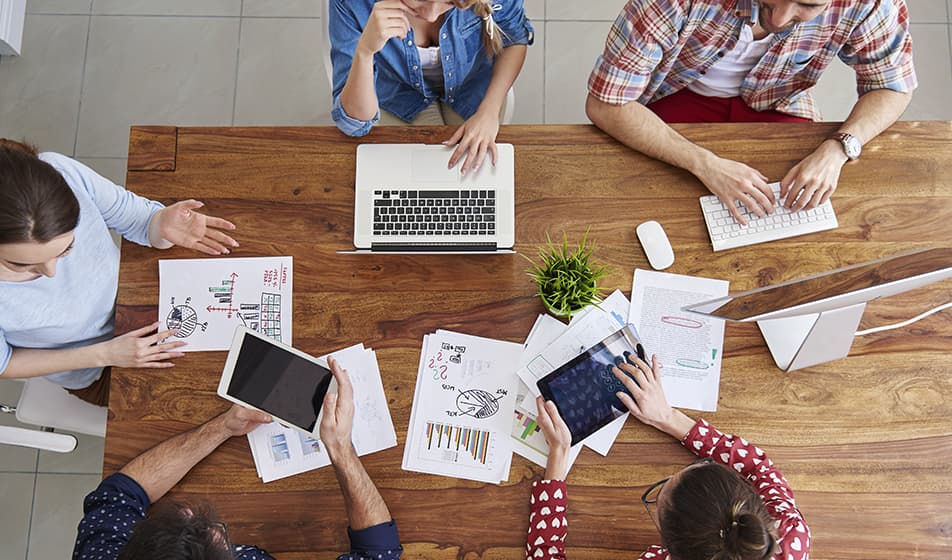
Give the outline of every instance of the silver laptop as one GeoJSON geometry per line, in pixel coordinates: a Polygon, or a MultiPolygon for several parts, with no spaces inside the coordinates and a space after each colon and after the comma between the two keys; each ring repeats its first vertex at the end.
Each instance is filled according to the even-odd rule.
{"type": "Polygon", "coordinates": [[[479,170],[460,176],[460,163],[448,170],[446,165],[454,149],[441,145],[405,144],[363,144],[357,148],[354,244],[359,251],[421,253],[511,253],[514,242],[514,152],[512,144],[497,144],[499,157],[495,168],[488,157],[479,170]]]}

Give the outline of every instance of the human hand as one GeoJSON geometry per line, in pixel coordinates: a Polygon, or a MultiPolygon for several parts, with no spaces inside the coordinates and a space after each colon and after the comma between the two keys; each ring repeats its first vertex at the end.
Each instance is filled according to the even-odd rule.
{"type": "Polygon", "coordinates": [[[835,141],[831,140],[822,143],[817,149],[796,165],[785,175],[781,182],[780,196],[784,198],[784,207],[796,211],[815,208],[827,201],[836,189],[839,175],[843,165],[848,159],[841,146],[835,141]]]}
{"type": "Polygon", "coordinates": [[[537,422],[542,431],[549,449],[545,477],[549,480],[565,480],[568,468],[568,456],[571,444],[571,432],[560,415],[554,402],[545,400],[541,397],[537,397],[537,422]]]}
{"type": "Polygon", "coordinates": [[[272,422],[272,416],[261,411],[251,409],[235,404],[221,416],[225,430],[231,437],[245,435],[261,425],[272,422]]]}
{"type": "Polygon", "coordinates": [[[220,218],[209,216],[196,212],[195,209],[202,207],[204,203],[194,200],[186,200],[174,204],[158,212],[153,219],[157,221],[158,232],[163,239],[176,245],[193,249],[211,255],[229,254],[230,250],[226,247],[238,247],[239,245],[234,239],[224,233],[219,229],[235,230],[236,226],[230,222],[220,218]]]}
{"type": "Polygon", "coordinates": [[[355,51],[371,56],[381,50],[390,38],[397,37],[403,40],[407,35],[411,27],[407,14],[415,15],[414,11],[400,0],[383,0],[375,3],[370,16],[358,41],[355,51]]]}
{"type": "Polygon", "coordinates": [[[450,157],[447,168],[453,168],[459,160],[466,156],[459,172],[463,175],[470,171],[478,171],[484,161],[487,150],[491,153],[491,163],[495,166],[498,160],[498,152],[495,141],[499,128],[499,111],[481,108],[457,129],[450,139],[443,143],[448,146],[458,146],[450,157]]]}
{"type": "Polygon", "coordinates": [[[613,373],[623,384],[630,395],[620,391],[616,395],[636,419],[644,423],[660,429],[670,420],[674,410],[667,402],[661,381],[660,373],[661,365],[656,355],[652,355],[652,367],[632,354],[627,361],[613,368],[613,373]]]}
{"type": "Polygon", "coordinates": [[[328,365],[338,384],[338,393],[326,393],[323,405],[323,413],[320,426],[320,438],[332,460],[340,453],[352,448],[352,432],[354,413],[353,387],[347,370],[342,369],[334,357],[329,357],[328,365]]]}
{"type": "Polygon", "coordinates": [[[175,329],[148,335],[158,329],[161,323],[157,322],[129,332],[102,343],[103,356],[101,360],[102,366],[110,366],[136,368],[164,368],[173,367],[173,363],[165,361],[174,358],[182,357],[185,353],[172,351],[187,344],[183,341],[161,342],[176,333],[175,329]]]}
{"type": "Polygon", "coordinates": [[[704,185],[725,204],[737,222],[743,225],[748,224],[736,202],[740,202],[751,212],[759,217],[763,217],[774,211],[775,199],[772,190],[767,183],[768,179],[763,173],[742,163],[723,158],[716,158],[703,175],[697,175],[704,185]]]}

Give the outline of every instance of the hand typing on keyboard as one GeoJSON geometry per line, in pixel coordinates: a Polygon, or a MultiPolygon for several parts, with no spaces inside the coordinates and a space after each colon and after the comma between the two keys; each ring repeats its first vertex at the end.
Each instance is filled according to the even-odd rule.
{"type": "Polygon", "coordinates": [[[715,196],[705,196],[700,198],[702,210],[711,240],[715,251],[781,239],[834,228],[838,225],[831,203],[827,201],[816,208],[799,211],[788,210],[781,202],[779,182],[767,186],[772,189],[776,206],[771,208],[771,214],[760,218],[747,209],[734,204],[734,212],[715,196]],[[732,216],[738,213],[744,217],[747,225],[738,224],[732,216]]]}
{"type": "Polygon", "coordinates": [[[723,158],[714,157],[713,161],[709,162],[703,173],[697,175],[709,190],[720,199],[736,221],[743,225],[747,225],[747,217],[742,211],[745,207],[749,213],[761,218],[773,212],[777,199],[774,192],[767,183],[768,179],[763,173],[742,163],[723,158]]]}
{"type": "Polygon", "coordinates": [[[781,182],[780,196],[785,198],[784,207],[796,211],[815,208],[827,202],[835,190],[842,167],[848,159],[839,143],[833,140],[829,140],[824,142],[812,153],[792,168],[784,177],[781,182]]]}

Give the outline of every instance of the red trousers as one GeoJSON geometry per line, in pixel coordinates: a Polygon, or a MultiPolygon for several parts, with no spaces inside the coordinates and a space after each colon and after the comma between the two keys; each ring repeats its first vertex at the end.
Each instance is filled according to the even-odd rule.
{"type": "Polygon", "coordinates": [[[722,98],[702,96],[685,88],[676,93],[649,104],[646,106],[667,123],[743,122],[812,122],[808,119],[789,115],[772,110],[764,111],[757,111],[749,107],[741,97],[722,98]]]}

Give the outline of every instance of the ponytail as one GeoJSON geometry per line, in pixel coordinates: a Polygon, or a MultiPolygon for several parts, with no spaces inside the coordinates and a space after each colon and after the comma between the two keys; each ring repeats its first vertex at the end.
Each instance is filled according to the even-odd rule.
{"type": "Polygon", "coordinates": [[[714,560],[765,560],[771,557],[777,547],[774,521],[750,483],[733,470],[723,465],[714,463],[699,466],[683,471],[660,512],[659,524],[663,544],[674,559],[687,559],[702,558],[714,560]]]}
{"type": "Polygon", "coordinates": [[[482,20],[482,37],[485,50],[488,58],[492,58],[502,52],[503,48],[503,39],[505,32],[499,27],[494,18],[494,12],[501,8],[501,5],[492,0],[454,0],[456,6],[460,9],[468,9],[472,8],[473,12],[482,20]]]}

